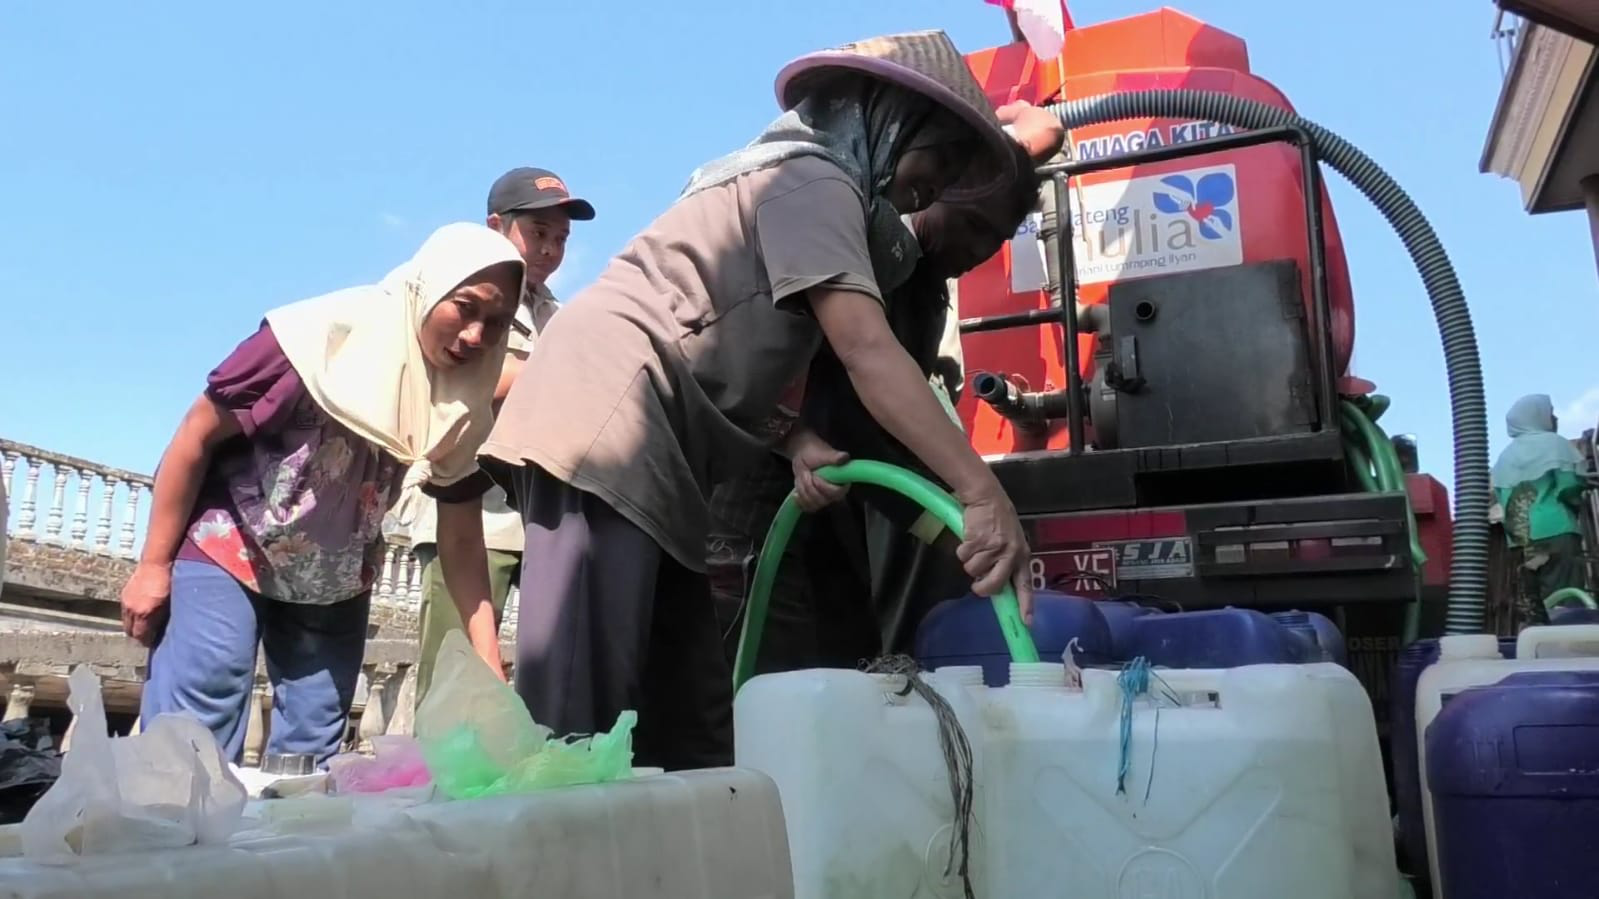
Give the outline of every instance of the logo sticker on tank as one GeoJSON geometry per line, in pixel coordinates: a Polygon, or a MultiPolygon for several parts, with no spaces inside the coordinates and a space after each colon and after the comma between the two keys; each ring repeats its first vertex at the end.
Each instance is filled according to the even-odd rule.
{"type": "Polygon", "coordinates": [[[1235,166],[1222,165],[1075,188],[1070,191],[1074,248],[1079,284],[1095,284],[1146,276],[1235,265],[1244,261],[1235,166]]]}
{"type": "Polygon", "coordinates": [[[1045,289],[1047,285],[1047,268],[1044,243],[1040,238],[1042,227],[1042,214],[1035,212],[1022,221],[1010,242],[1011,254],[1011,293],[1023,293],[1045,289]]]}

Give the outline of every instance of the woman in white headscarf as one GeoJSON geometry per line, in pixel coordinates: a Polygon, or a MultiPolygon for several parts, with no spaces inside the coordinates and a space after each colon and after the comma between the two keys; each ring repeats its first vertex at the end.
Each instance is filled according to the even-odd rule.
{"type": "Polygon", "coordinates": [[[480,224],[451,224],[434,232],[414,257],[374,285],[348,289],[272,310],[260,328],[210,374],[205,390],[188,412],[158,466],[147,535],[137,569],[121,593],[125,631],[153,649],[140,712],[146,720],[167,711],[193,714],[212,730],[229,759],[240,760],[258,643],[264,647],[275,694],[267,756],[307,755],[324,764],[342,740],[364,649],[371,588],[382,559],[381,526],[409,465],[423,461],[432,471],[426,491],[440,501],[440,556],[475,649],[499,673],[501,669],[486,574],[479,499],[489,484],[474,456],[492,424],[491,405],[524,266],[511,241],[480,224]]]}
{"type": "Polygon", "coordinates": [[[1504,525],[1510,544],[1523,550],[1524,579],[1534,621],[1544,619],[1542,600],[1564,587],[1586,588],[1586,567],[1577,512],[1585,484],[1580,474],[1585,462],[1571,442],[1559,435],[1550,397],[1541,393],[1523,397],[1513,404],[1505,417],[1511,442],[1499,457],[1492,471],[1492,485],[1504,515],[1504,525]]]}

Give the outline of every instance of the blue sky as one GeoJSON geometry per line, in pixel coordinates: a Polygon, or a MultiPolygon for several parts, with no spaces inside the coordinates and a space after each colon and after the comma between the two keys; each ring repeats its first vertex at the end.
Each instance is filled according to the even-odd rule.
{"type": "MultiPolygon", "coordinates": [[[[782,62],[805,51],[872,34],[939,26],[967,51],[1009,40],[1002,14],[979,0],[836,0],[595,4],[521,2],[417,3],[77,3],[13,0],[0,7],[0,361],[0,436],[148,472],[207,373],[274,305],[377,278],[444,221],[480,218],[489,181],[518,163],[552,167],[600,210],[597,221],[578,224],[556,288],[568,295],[592,278],[609,255],[671,201],[694,166],[748,140],[775,114],[770,81],[782,62]]],[[[1595,263],[1582,215],[1525,216],[1514,184],[1477,173],[1477,162],[1501,79],[1488,1],[1345,2],[1311,12],[1276,0],[1188,0],[1177,7],[1247,39],[1255,72],[1280,86],[1301,111],[1352,140],[1389,169],[1432,219],[1457,265],[1476,319],[1499,447],[1503,408],[1523,392],[1551,392],[1574,434],[1599,417],[1599,371],[1586,362],[1599,319],[1595,263]]],[[[1384,426],[1419,434],[1425,467],[1450,476],[1449,419],[1441,352],[1421,284],[1388,227],[1349,187],[1331,179],[1354,282],[1358,315],[1356,370],[1396,399],[1384,426]]],[[[1154,8],[1109,0],[1080,0],[1071,7],[1081,25],[1154,8]]]]}

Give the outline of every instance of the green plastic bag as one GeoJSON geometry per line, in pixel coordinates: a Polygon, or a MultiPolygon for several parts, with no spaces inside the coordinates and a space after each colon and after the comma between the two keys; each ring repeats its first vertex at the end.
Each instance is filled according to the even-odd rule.
{"type": "Polygon", "coordinates": [[[631,776],[632,767],[631,735],[638,716],[632,711],[623,712],[609,733],[573,739],[554,739],[550,730],[534,722],[519,696],[478,659],[462,632],[454,629],[445,636],[438,654],[432,685],[417,712],[415,734],[431,777],[442,793],[453,800],[516,793],[569,785],[610,782],[631,776]]]}

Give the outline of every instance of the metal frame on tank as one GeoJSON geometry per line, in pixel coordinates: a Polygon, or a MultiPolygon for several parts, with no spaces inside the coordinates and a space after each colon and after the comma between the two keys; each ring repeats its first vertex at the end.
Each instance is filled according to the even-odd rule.
{"type": "Polygon", "coordinates": [[[1320,462],[1342,465],[1343,454],[1338,422],[1336,380],[1330,343],[1331,327],[1319,160],[1313,137],[1301,127],[1284,126],[1242,132],[1094,160],[1045,165],[1037,170],[1040,177],[1051,179],[1056,205],[1058,279],[1051,307],[961,320],[958,328],[963,335],[1049,324],[1061,325],[1066,386],[1053,397],[1063,399],[1070,446],[1065,449],[1010,454],[990,458],[991,466],[1024,513],[1068,512],[1131,506],[1139,502],[1131,480],[1140,474],[1164,471],[1320,462]],[[1084,386],[1080,366],[1077,280],[1068,189],[1070,179],[1093,173],[1258,146],[1286,142],[1298,149],[1307,239],[1311,309],[1307,339],[1311,349],[1313,386],[1318,414],[1316,428],[1307,434],[1182,445],[1169,448],[1116,449],[1085,452],[1084,386]],[[1074,477],[1063,477],[1061,466],[1067,466],[1074,477]]]}
{"type": "Polygon", "coordinates": [[[1080,370],[1077,309],[1078,290],[1068,189],[1071,177],[1280,142],[1293,144],[1299,151],[1307,233],[1312,327],[1309,340],[1315,361],[1316,392],[1319,415],[1318,430],[1336,429],[1336,391],[1328,336],[1331,332],[1320,186],[1319,160],[1312,135],[1297,126],[1283,126],[1226,135],[1094,160],[1047,165],[1037,169],[1038,176],[1051,178],[1057,209],[1059,282],[1053,308],[960,320],[961,334],[1003,330],[1054,322],[1061,325],[1067,383],[1065,388],[1070,455],[1081,455],[1084,445],[1083,385],[1080,370]]]}

